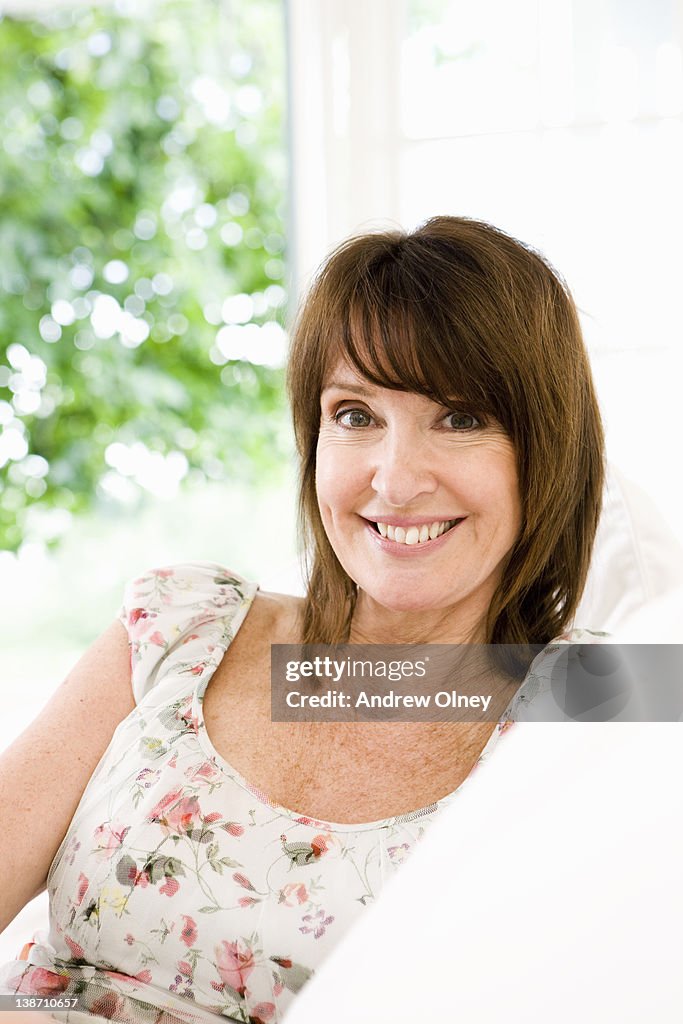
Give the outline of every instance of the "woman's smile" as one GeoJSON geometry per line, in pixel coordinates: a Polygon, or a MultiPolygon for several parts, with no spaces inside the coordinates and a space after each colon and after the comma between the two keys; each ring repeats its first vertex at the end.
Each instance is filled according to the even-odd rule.
{"type": "Polygon", "coordinates": [[[415,523],[400,517],[384,517],[380,520],[365,519],[366,527],[369,531],[373,542],[383,551],[390,555],[401,557],[411,557],[428,554],[440,550],[444,543],[454,532],[466,517],[448,519],[430,518],[415,523]]]}

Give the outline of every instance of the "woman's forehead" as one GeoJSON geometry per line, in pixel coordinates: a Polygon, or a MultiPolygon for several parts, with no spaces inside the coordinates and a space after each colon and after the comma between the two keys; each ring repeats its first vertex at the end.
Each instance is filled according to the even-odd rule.
{"type": "Polygon", "coordinates": [[[399,382],[393,387],[388,384],[380,383],[364,375],[347,360],[340,357],[330,368],[323,378],[321,393],[331,390],[345,390],[361,396],[369,397],[383,390],[408,391],[399,382]]]}
{"type": "Polygon", "coordinates": [[[322,391],[333,388],[352,388],[359,393],[377,391],[377,386],[368,378],[359,373],[348,361],[342,358],[338,358],[334,361],[325,374],[322,384],[322,391]]]}

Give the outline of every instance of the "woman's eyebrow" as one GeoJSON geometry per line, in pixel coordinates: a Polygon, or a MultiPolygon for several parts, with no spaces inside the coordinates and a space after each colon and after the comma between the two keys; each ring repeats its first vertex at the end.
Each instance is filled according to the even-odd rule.
{"type": "MultiPolygon", "coordinates": [[[[363,397],[372,397],[378,389],[371,385],[367,386],[360,382],[340,380],[332,380],[321,390],[321,398],[328,390],[339,390],[353,393],[363,397]]],[[[464,399],[453,396],[444,403],[439,400],[433,399],[434,403],[447,408],[470,404],[464,399]]]]}
{"type": "Polygon", "coordinates": [[[369,388],[360,383],[349,382],[343,381],[331,381],[324,387],[322,393],[334,389],[348,391],[367,397],[371,396],[376,389],[369,388]]]}

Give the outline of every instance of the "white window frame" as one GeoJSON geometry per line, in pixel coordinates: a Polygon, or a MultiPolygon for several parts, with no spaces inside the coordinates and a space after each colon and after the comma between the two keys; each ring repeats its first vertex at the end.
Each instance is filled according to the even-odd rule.
{"type": "Polygon", "coordinates": [[[295,291],[300,293],[326,252],[350,233],[388,222],[398,223],[399,92],[398,87],[403,3],[391,0],[286,0],[289,62],[289,127],[292,182],[290,252],[295,291]]]}

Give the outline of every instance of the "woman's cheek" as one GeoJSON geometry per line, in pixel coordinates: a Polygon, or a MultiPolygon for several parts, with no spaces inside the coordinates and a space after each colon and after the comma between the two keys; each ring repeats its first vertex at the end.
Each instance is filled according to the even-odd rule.
{"type": "Polygon", "coordinates": [[[328,443],[321,441],[318,445],[316,464],[316,488],[321,511],[325,517],[330,504],[334,503],[335,493],[340,481],[339,460],[335,455],[333,447],[328,443]]]}
{"type": "Polygon", "coordinates": [[[357,500],[365,486],[366,474],[366,461],[361,450],[343,443],[337,444],[319,444],[316,471],[316,486],[319,506],[325,522],[329,516],[345,513],[352,509],[358,504],[357,500]]]}

